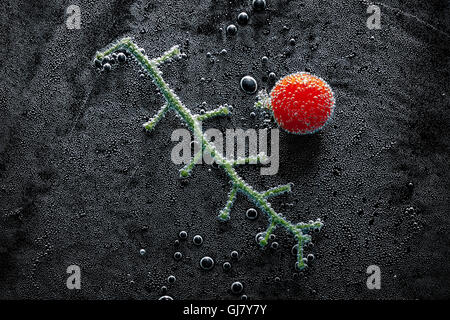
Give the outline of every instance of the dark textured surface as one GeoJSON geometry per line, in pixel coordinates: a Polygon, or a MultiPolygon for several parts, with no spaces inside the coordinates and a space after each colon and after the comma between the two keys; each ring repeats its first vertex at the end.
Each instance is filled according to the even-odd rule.
{"type": "Polygon", "coordinates": [[[0,298],[118,298],[157,299],[164,284],[173,298],[231,299],[230,286],[235,280],[244,283],[244,293],[252,299],[392,298],[450,298],[449,161],[449,1],[389,1],[389,7],[382,6],[382,30],[367,30],[365,1],[294,1],[270,0],[267,11],[255,15],[247,1],[70,1],[7,1],[0,3],[1,38],[0,135],[0,298]],[[169,113],[152,134],[144,134],[141,125],[159,109],[163,100],[149,79],[140,77],[134,62],[118,67],[109,73],[98,73],[91,64],[96,51],[123,36],[133,36],[152,58],[179,43],[189,58],[163,67],[164,77],[186,105],[197,111],[204,100],[212,107],[226,102],[235,106],[233,117],[209,121],[206,126],[221,128],[262,128],[264,116],[250,117],[255,97],[239,91],[239,78],[250,73],[263,88],[272,88],[266,76],[273,70],[278,77],[306,69],[327,80],[335,91],[337,102],[333,123],[317,135],[302,137],[280,133],[280,170],[277,176],[260,176],[257,166],[240,167],[239,172],[259,190],[294,181],[293,193],[274,199],[273,206],[295,222],[322,217],[327,226],[313,236],[314,248],[306,250],[317,256],[306,272],[298,275],[293,267],[295,259],[289,251],[295,240],[281,229],[276,232],[280,249],[259,250],[254,240],[255,234],[265,229],[267,221],[261,213],[256,221],[245,220],[245,211],[253,205],[240,195],[228,223],[221,223],[215,218],[225,202],[229,186],[226,176],[218,170],[199,165],[185,185],[178,179],[178,168],[170,161],[172,131],[180,126],[179,120],[169,113]],[[82,30],[66,30],[64,11],[69,4],[81,5],[82,30]],[[66,288],[66,268],[73,263],[82,267],[82,290],[72,292],[66,288]],[[366,267],[376,263],[382,270],[382,289],[373,291],[366,289],[366,267]],[[238,26],[237,36],[227,37],[218,29],[235,22],[242,9],[250,14],[249,26],[238,26]],[[174,262],[175,242],[179,230],[187,230],[190,239],[179,246],[185,258],[174,262]],[[230,273],[223,273],[221,266],[233,249],[241,254],[230,273]],[[213,271],[201,271],[197,263],[205,254],[217,261],[213,271]],[[195,234],[203,235],[204,244],[197,248],[191,243],[195,234]],[[270,57],[266,67],[260,62],[263,55],[270,57]],[[165,279],[174,274],[177,280],[171,285],[165,279]],[[208,51],[216,58],[212,64],[206,56],[208,51]],[[296,46],[289,45],[289,38],[296,38],[296,46]],[[142,247],[148,252],[143,257],[138,253],[142,247]]]}

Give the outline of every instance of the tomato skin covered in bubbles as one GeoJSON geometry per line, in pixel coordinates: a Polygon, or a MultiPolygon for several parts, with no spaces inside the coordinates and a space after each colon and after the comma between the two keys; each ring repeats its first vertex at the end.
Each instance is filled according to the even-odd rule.
{"type": "Polygon", "coordinates": [[[325,126],[333,114],[335,101],[333,93],[330,87],[324,80],[309,73],[303,72],[289,75],[279,80],[270,93],[271,99],[271,106],[275,119],[280,127],[291,133],[298,134],[310,134],[319,130],[325,126]]]}

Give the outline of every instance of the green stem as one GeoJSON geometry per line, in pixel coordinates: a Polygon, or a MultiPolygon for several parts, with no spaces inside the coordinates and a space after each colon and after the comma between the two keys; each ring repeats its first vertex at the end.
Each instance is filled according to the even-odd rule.
{"type": "MultiPolygon", "coordinates": [[[[274,188],[264,192],[259,192],[255,190],[239,176],[234,168],[234,161],[227,160],[224,156],[215,149],[214,145],[210,143],[202,131],[198,116],[193,115],[189,109],[184,106],[174,91],[170,89],[168,85],[162,77],[162,72],[157,68],[159,64],[175,56],[180,53],[179,48],[175,47],[168,51],[160,58],[154,60],[150,60],[141,52],[136,44],[129,38],[125,38],[117,43],[112,47],[101,53],[97,53],[96,58],[101,60],[104,57],[120,49],[125,49],[132,54],[141,65],[149,74],[167,101],[166,106],[174,110],[185,122],[196,138],[202,146],[202,150],[206,150],[215,159],[217,164],[226,172],[233,184],[233,188],[230,194],[228,202],[224,210],[220,216],[228,217],[230,209],[238,191],[242,192],[262,210],[268,217],[270,224],[264,240],[267,241],[270,234],[277,225],[281,225],[294,235],[299,242],[299,246],[297,258],[298,266],[301,267],[303,262],[302,249],[303,244],[309,240],[309,236],[303,234],[303,230],[308,230],[312,228],[320,228],[323,224],[319,221],[312,224],[305,224],[297,225],[290,222],[275,211],[271,206],[267,199],[270,196],[275,195],[290,190],[290,187],[283,186],[274,188]]],[[[197,154],[188,166],[181,171],[182,176],[187,176],[194,165],[198,154],[197,154]]],[[[212,114],[216,115],[229,113],[222,108],[212,114]]],[[[164,107],[155,118],[159,118],[168,110],[164,107]]]]}

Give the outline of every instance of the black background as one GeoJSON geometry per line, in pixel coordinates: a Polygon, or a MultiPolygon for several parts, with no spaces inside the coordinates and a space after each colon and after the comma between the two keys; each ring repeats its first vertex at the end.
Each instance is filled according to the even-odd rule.
{"type": "Polygon", "coordinates": [[[241,281],[249,299],[380,299],[449,298],[449,179],[448,168],[449,136],[449,1],[389,1],[389,6],[381,6],[382,30],[367,29],[367,1],[303,1],[269,0],[266,12],[254,14],[248,1],[191,0],[187,1],[7,1],[1,1],[0,175],[0,298],[91,299],[158,299],[165,285],[174,299],[235,299],[229,288],[233,281],[241,281]],[[264,114],[250,115],[256,97],[239,91],[239,81],[243,75],[253,75],[261,88],[271,89],[274,84],[266,78],[273,70],[278,78],[297,71],[309,71],[327,80],[336,94],[336,111],[331,124],[318,134],[303,137],[280,132],[280,170],[276,176],[260,176],[257,166],[242,166],[238,172],[259,191],[293,181],[293,193],[275,198],[272,205],[295,222],[321,217],[327,225],[313,236],[314,247],[306,251],[316,256],[307,271],[299,274],[294,270],[293,238],[281,229],[276,232],[279,250],[259,250],[253,237],[268,225],[263,214],[255,222],[245,218],[245,211],[253,205],[240,195],[233,209],[231,220],[224,224],[216,219],[229,191],[228,179],[221,170],[199,165],[185,184],[178,177],[179,166],[170,161],[172,130],[182,127],[179,119],[169,113],[152,134],[146,134],[140,126],[161,107],[163,100],[149,78],[139,76],[139,68],[133,63],[115,67],[111,73],[100,73],[91,66],[96,51],[125,36],[131,36],[153,58],[178,43],[188,55],[187,59],[161,67],[164,77],[186,105],[198,113],[204,100],[210,109],[225,102],[235,106],[233,116],[209,121],[203,125],[218,128],[263,128],[264,114]],[[66,268],[73,263],[82,267],[82,290],[66,289],[66,268]],[[82,30],[67,30],[65,10],[71,3],[81,6],[82,30]],[[382,270],[382,290],[366,289],[366,268],[374,263],[382,270]],[[248,26],[238,26],[237,36],[225,36],[225,30],[243,10],[251,15],[248,26]],[[221,266],[233,249],[241,254],[229,273],[223,272],[221,266]],[[217,262],[212,271],[201,271],[197,263],[206,254],[217,262]],[[190,238],[178,248],[173,245],[180,230],[186,230],[190,238]],[[191,242],[195,234],[203,235],[204,245],[196,248],[191,242]],[[171,256],[179,249],[184,257],[179,263],[171,256]],[[178,279],[171,285],[165,279],[172,274],[178,279]],[[266,66],[260,62],[264,55],[270,59],[266,66]],[[214,63],[206,57],[207,51],[213,53],[214,63]],[[138,253],[142,247],[148,252],[143,257],[138,253]],[[291,37],[296,39],[295,47],[289,44],[291,37]]]}

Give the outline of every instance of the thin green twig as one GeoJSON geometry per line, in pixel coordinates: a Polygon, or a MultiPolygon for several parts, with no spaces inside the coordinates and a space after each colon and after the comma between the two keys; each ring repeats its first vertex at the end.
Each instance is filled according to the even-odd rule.
{"type": "Polygon", "coordinates": [[[297,258],[296,266],[301,269],[306,266],[303,257],[303,246],[310,241],[311,237],[307,232],[321,228],[323,224],[320,219],[306,223],[294,224],[273,209],[267,198],[291,191],[291,185],[280,186],[261,192],[257,191],[240,177],[235,170],[235,165],[248,163],[254,160],[262,160],[261,155],[254,159],[250,157],[234,161],[226,159],[205,136],[201,128],[200,121],[216,116],[229,114],[230,110],[225,106],[201,115],[195,115],[186,107],[182,103],[174,91],[170,89],[168,85],[162,77],[162,72],[158,69],[159,65],[179,55],[180,51],[177,45],[158,58],[151,60],[143,54],[137,45],[129,38],[124,38],[104,51],[96,53],[96,58],[100,60],[118,50],[127,50],[146,71],[164,96],[166,103],[156,116],[143,125],[148,130],[152,130],[166,112],[173,109],[184,121],[202,147],[200,152],[195,155],[189,164],[180,170],[180,176],[183,178],[187,177],[203,152],[209,153],[220,167],[226,172],[232,183],[232,187],[226,204],[219,214],[220,220],[228,220],[232,206],[238,191],[244,194],[267,215],[269,222],[269,227],[259,242],[262,247],[266,246],[270,235],[275,229],[279,225],[285,228],[294,236],[298,243],[297,258]]]}

